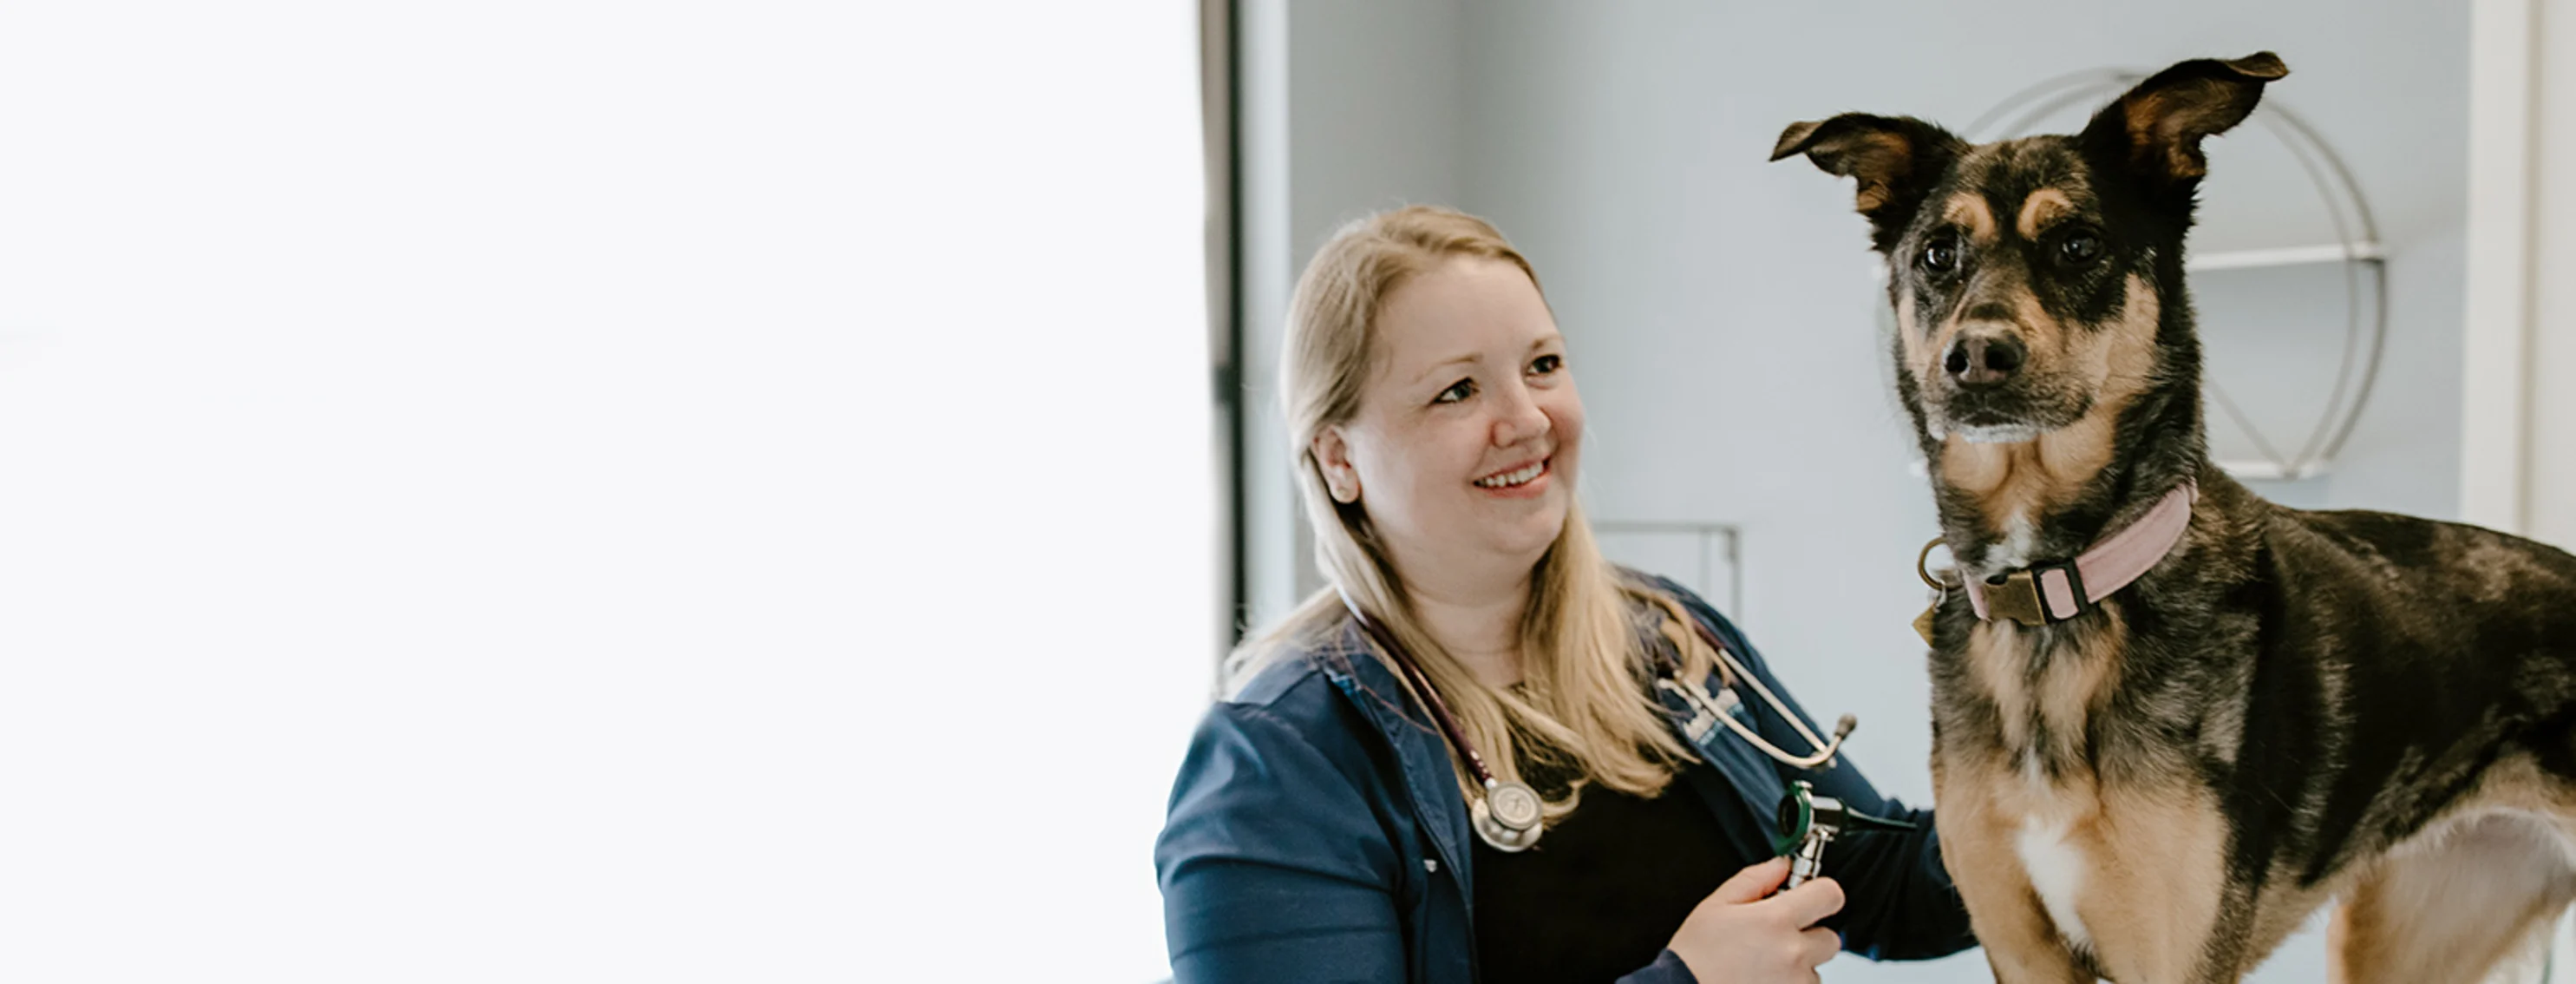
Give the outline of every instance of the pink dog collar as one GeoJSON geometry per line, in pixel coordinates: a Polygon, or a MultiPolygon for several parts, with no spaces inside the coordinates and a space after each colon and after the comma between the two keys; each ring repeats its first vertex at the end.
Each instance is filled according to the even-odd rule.
{"type": "Polygon", "coordinates": [[[2169,493],[2140,520],[2070,561],[2044,564],[1965,583],[1972,607],[1981,620],[2009,619],[2032,627],[2070,620],[2094,608],[2098,602],[2134,582],[2166,556],[2187,530],[2197,492],[2195,483],[2186,482],[2169,493]]]}

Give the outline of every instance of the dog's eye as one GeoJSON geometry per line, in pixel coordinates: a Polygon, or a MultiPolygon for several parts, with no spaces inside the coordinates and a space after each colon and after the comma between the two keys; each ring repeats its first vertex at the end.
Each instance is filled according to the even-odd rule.
{"type": "Polygon", "coordinates": [[[2090,263],[2101,255],[2103,246],[2099,237],[2088,233],[2078,233],[2067,237],[2060,242],[2058,252],[2062,262],[2070,266],[2078,266],[2090,263]]]}
{"type": "Polygon", "coordinates": [[[1920,266],[1926,271],[1935,275],[1945,275],[1957,269],[1959,259],[1957,246],[1954,241],[1944,238],[1931,243],[1924,248],[1918,260],[1920,266]]]}

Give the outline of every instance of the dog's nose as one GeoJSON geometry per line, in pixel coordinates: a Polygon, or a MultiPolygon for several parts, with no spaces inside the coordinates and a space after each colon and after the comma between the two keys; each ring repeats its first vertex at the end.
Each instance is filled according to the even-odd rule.
{"type": "Polygon", "coordinates": [[[2018,339],[2009,335],[1967,335],[1956,339],[1944,357],[1944,370],[1962,385],[1974,387],[1995,385],[2006,381],[2025,362],[2027,350],[2018,339]]]}

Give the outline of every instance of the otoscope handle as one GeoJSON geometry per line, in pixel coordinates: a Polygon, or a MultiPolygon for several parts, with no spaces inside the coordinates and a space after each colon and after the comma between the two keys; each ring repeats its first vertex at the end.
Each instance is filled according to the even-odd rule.
{"type": "Polygon", "coordinates": [[[1811,829],[1790,855],[1791,869],[1781,891],[1793,889],[1817,876],[1821,870],[1823,849],[1832,838],[1833,832],[1828,828],[1819,826],[1811,829]]]}

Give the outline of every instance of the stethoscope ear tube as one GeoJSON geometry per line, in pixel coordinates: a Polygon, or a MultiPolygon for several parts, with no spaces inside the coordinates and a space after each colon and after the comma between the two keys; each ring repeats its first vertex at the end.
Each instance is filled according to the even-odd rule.
{"type": "Polygon", "coordinates": [[[1684,615],[1700,638],[1712,649],[1731,677],[1745,681],[1815,751],[1806,756],[1793,755],[1777,747],[1743,722],[1710,706],[1714,703],[1696,681],[1689,680],[1678,662],[1667,667],[1670,676],[1681,682],[1678,690],[1700,710],[1710,715],[1749,744],[1777,762],[1806,771],[1829,767],[1844,742],[1856,727],[1856,716],[1842,715],[1830,739],[1819,739],[1796,714],[1755,675],[1751,673],[1703,623],[1684,615]]]}

